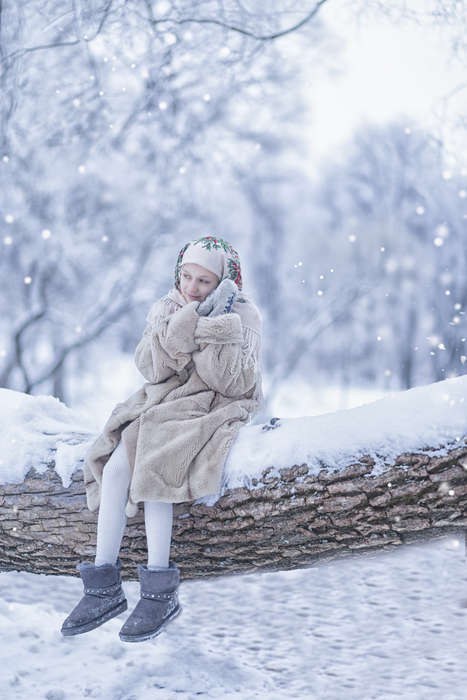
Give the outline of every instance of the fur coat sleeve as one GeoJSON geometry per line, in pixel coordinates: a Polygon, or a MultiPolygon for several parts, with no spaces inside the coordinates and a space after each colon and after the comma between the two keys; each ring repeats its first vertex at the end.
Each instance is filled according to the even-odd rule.
{"type": "Polygon", "coordinates": [[[259,315],[255,316],[251,314],[248,320],[250,325],[243,324],[239,313],[229,313],[214,317],[200,317],[195,330],[194,338],[199,344],[199,350],[193,351],[193,360],[198,374],[209,387],[227,397],[238,397],[244,395],[252,389],[256,382],[260,348],[261,321],[259,315]]]}
{"type": "Polygon", "coordinates": [[[163,381],[175,373],[180,374],[192,359],[199,376],[209,388],[225,396],[234,398],[245,394],[255,385],[260,354],[261,318],[255,305],[237,304],[236,307],[241,313],[234,312],[213,317],[199,315],[196,310],[199,302],[191,302],[174,312],[166,305],[157,302],[150,311],[147,318],[148,324],[144,332],[143,337],[135,351],[135,363],[146,379],[151,382],[156,383],[163,381]]]}
{"type": "Polygon", "coordinates": [[[261,347],[261,317],[257,308],[252,304],[236,303],[234,312],[217,316],[200,316],[197,311],[198,302],[191,302],[183,307],[173,315],[165,326],[162,341],[167,352],[175,356],[177,352],[190,353],[198,375],[209,388],[225,396],[233,398],[242,396],[252,389],[256,383],[261,347]]]}
{"type": "Polygon", "coordinates": [[[156,384],[164,381],[175,374],[180,374],[190,361],[192,350],[198,347],[193,340],[194,323],[199,317],[194,308],[197,302],[190,304],[192,312],[187,315],[185,306],[174,314],[173,304],[159,300],[151,308],[146,318],[146,325],[142,337],[135,350],[134,359],[136,366],[147,381],[156,384]]]}

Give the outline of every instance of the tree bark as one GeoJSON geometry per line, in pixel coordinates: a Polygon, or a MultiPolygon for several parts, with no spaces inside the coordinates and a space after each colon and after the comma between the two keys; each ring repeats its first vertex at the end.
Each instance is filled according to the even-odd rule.
{"type": "MultiPolygon", "coordinates": [[[[380,476],[370,475],[374,461],[368,456],[332,474],[324,465],[318,475],[309,474],[306,463],[280,470],[280,477],[270,475],[271,467],[264,470],[260,480],[253,480],[253,489],[243,487],[229,490],[212,506],[190,502],[174,504],[171,558],[179,564],[182,579],[195,579],[250,572],[304,568],[335,558],[370,553],[453,533],[464,533],[467,527],[467,439],[462,445],[450,450],[446,456],[435,457],[420,453],[402,454],[380,476]]],[[[52,463],[42,475],[31,469],[22,483],[0,486],[0,570],[20,570],[37,573],[78,575],[76,564],[83,559],[94,560],[97,514],[88,511],[81,469],[74,472],[70,486],[65,489],[52,463]]],[[[143,508],[136,516],[128,519],[120,553],[124,578],[137,579],[136,564],[146,562],[146,544],[143,508]]]]}

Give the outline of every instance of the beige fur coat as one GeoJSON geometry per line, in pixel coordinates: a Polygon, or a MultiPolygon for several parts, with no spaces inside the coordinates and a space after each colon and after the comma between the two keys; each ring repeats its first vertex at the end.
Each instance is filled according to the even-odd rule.
{"type": "Polygon", "coordinates": [[[143,335],[135,351],[135,364],[147,382],[125,401],[116,405],[100,434],[87,451],[84,463],[84,478],[88,507],[92,512],[99,507],[102,472],[109,457],[122,437],[131,467],[131,478],[126,513],[129,517],[137,514],[139,502],[155,500],[170,502],[190,501],[218,491],[227,454],[240,428],[248,423],[263,401],[261,378],[261,316],[255,304],[240,291],[230,313],[212,317],[199,315],[196,310],[198,302],[187,302],[175,286],[168,294],[155,302],[149,311],[143,335]]]}

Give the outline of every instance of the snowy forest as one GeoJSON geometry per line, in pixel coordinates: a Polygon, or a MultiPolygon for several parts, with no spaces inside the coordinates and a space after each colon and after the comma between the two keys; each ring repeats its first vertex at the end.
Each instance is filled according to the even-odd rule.
{"type": "Polygon", "coordinates": [[[340,41],[325,13],[338,10],[361,22],[370,17],[403,25],[431,20],[449,39],[444,58],[460,66],[465,58],[464,4],[449,2],[415,4],[410,13],[394,2],[393,15],[384,3],[316,3],[307,14],[301,2],[278,2],[272,11],[259,2],[74,2],[1,3],[0,227],[2,232],[0,343],[0,386],[30,393],[49,393],[72,405],[80,401],[79,387],[73,388],[71,378],[79,376],[86,387],[106,371],[107,354],[126,354],[129,365],[150,304],[171,286],[176,252],[187,239],[213,231],[234,242],[242,255],[245,287],[261,307],[264,321],[263,362],[271,399],[274,388],[288,377],[397,390],[465,374],[467,278],[465,116],[459,109],[465,83],[446,96],[430,131],[403,112],[385,124],[362,123],[339,149],[318,160],[305,136],[313,117],[313,83],[343,70],[340,41]]]}
{"type": "MultiPolygon", "coordinates": [[[[0,0],[0,687],[6,700],[305,699],[313,700],[464,700],[467,641],[467,4],[458,0],[0,0]],[[125,415],[131,425],[154,409],[138,397],[157,389],[159,382],[144,383],[134,357],[151,306],[173,286],[177,254],[188,240],[213,235],[224,238],[240,253],[243,290],[257,305],[262,317],[261,370],[265,402],[227,454],[219,493],[175,503],[168,529],[168,554],[179,566],[183,615],[150,636],[120,636],[127,601],[118,597],[118,607],[88,609],[88,617],[66,631],[62,625],[83,592],[82,582],[75,571],[96,549],[96,520],[85,494],[83,454],[109,416],[119,420],[122,402],[131,393],[135,413],[125,415]]],[[[125,593],[84,587],[84,598],[128,595],[128,612],[141,604],[137,568],[148,559],[149,541],[145,509],[123,519],[120,556],[125,593]]],[[[145,604],[166,606],[174,591],[146,591],[145,604]]],[[[168,567],[149,567],[144,576],[166,577],[168,567]]],[[[152,542],[162,540],[163,519],[152,529],[152,542]]],[[[173,433],[173,444],[185,435],[180,427],[173,433]]],[[[101,540],[116,528],[100,527],[101,540]]],[[[106,571],[89,563],[88,574],[106,571]]]]}

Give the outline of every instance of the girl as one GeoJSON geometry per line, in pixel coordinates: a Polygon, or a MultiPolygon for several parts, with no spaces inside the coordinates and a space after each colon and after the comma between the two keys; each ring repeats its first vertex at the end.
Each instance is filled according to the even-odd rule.
{"type": "Polygon", "coordinates": [[[243,292],[239,255],[226,240],[216,237],[206,236],[187,243],[179,252],[175,268],[175,284],[168,294],[154,303],[146,318],[146,327],[135,352],[135,363],[146,380],[145,384],[124,402],[117,404],[99,436],[87,451],[83,467],[88,509],[94,511],[99,507],[95,562],[81,562],[77,566],[84,584],[84,595],[63,623],[61,632],[67,636],[92,630],[127,609],[127,602],[121,584],[119,552],[127,517],[137,515],[139,502],[143,503],[148,555],[147,567],[139,563],[140,600],[120,631],[120,639],[129,642],[142,641],[156,636],[167,623],[181,612],[177,596],[180,574],[177,564],[169,560],[174,503],[190,501],[219,491],[227,454],[241,427],[249,422],[263,401],[261,378],[261,318],[257,307],[243,292]]]}

